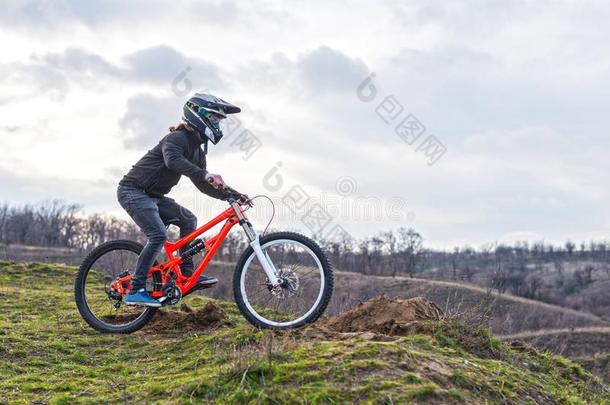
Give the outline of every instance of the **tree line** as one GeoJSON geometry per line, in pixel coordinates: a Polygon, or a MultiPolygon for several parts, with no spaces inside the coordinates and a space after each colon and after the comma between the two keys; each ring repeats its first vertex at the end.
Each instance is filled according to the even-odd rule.
{"type": "MultiPolygon", "coordinates": [[[[97,214],[85,215],[79,205],[66,203],[58,199],[34,204],[12,205],[8,203],[0,203],[0,244],[10,245],[15,244],[36,246],[69,248],[81,251],[88,250],[106,241],[116,239],[129,239],[145,242],[145,238],[132,220],[97,214]]],[[[415,273],[422,247],[422,237],[412,229],[400,228],[397,232],[389,231],[374,237],[358,240],[327,241],[321,238],[316,238],[321,245],[328,249],[336,266],[343,270],[378,275],[397,275],[405,272],[412,275],[415,273]]],[[[245,237],[241,232],[230,232],[218,254],[222,260],[235,261],[247,246],[245,237]]],[[[170,227],[169,236],[174,240],[177,236],[177,229],[170,227]]]]}
{"type": "MultiPolygon", "coordinates": [[[[509,291],[518,295],[534,296],[537,282],[530,280],[526,283],[527,269],[543,263],[591,260],[606,263],[610,262],[610,245],[606,242],[594,241],[577,244],[570,241],[561,246],[541,242],[533,243],[521,242],[513,245],[491,244],[478,249],[466,246],[447,251],[429,249],[424,247],[422,235],[413,229],[402,227],[359,239],[326,240],[321,237],[313,236],[328,252],[334,266],[341,270],[371,275],[395,276],[399,275],[420,276],[450,280],[465,281],[492,287],[501,292],[509,291]],[[524,290],[523,284],[529,284],[529,291],[524,290]]],[[[133,220],[98,214],[85,215],[79,205],[55,200],[35,204],[13,205],[0,202],[0,243],[72,248],[78,250],[87,250],[105,241],[119,238],[146,241],[133,220]]],[[[218,253],[224,260],[235,261],[247,246],[245,238],[241,232],[231,232],[218,253]]],[[[590,278],[591,270],[583,270],[583,274],[578,275],[584,284],[590,278]]],[[[170,227],[170,238],[177,238],[177,230],[170,227]]]]}
{"type": "Polygon", "coordinates": [[[76,204],[68,204],[62,201],[54,200],[36,204],[12,205],[5,203],[0,204],[0,243],[9,245],[16,244],[52,247],[62,247],[83,250],[88,249],[107,240],[120,238],[141,239],[140,232],[136,225],[129,221],[99,214],[83,215],[80,206],[76,204]]]}

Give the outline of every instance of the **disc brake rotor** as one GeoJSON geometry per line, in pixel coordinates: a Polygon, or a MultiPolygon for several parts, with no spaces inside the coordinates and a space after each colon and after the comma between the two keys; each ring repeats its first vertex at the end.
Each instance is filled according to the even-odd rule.
{"type": "Polygon", "coordinates": [[[271,289],[271,294],[279,298],[285,298],[293,296],[299,288],[299,277],[293,270],[289,269],[282,269],[279,271],[278,278],[280,281],[279,285],[276,286],[271,289]]]}

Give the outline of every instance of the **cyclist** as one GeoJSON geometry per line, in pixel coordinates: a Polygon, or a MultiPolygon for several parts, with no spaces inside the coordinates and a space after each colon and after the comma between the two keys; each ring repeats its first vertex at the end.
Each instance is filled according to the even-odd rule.
{"type": "MultiPolygon", "coordinates": [[[[120,181],[117,191],[118,201],[147,237],[148,241],[138,258],[130,292],[125,299],[126,304],[158,307],[162,304],[148,294],[145,287],[148,270],[153,264],[167,238],[167,225],[174,224],[180,228],[180,237],[184,237],[195,230],[197,226],[197,219],[189,210],[181,206],[166,195],[178,182],[182,175],[187,176],[201,192],[218,199],[224,199],[232,194],[223,188],[227,186],[221,176],[207,172],[206,158],[208,143],[217,144],[223,136],[219,123],[229,114],[240,113],[240,108],[210,94],[197,93],[184,104],[182,121],[179,125],[170,127],[169,131],[156,146],[145,154],[120,181]]],[[[192,259],[187,259],[181,266],[182,275],[191,276],[194,270],[192,259]]],[[[216,278],[203,275],[198,280],[199,284],[212,285],[218,282],[216,278]]],[[[241,202],[248,201],[248,195],[237,193],[241,202]]]]}

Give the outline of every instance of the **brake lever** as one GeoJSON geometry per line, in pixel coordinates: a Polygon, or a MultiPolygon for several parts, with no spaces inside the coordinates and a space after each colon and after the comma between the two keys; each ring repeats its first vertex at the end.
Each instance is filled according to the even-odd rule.
{"type": "Polygon", "coordinates": [[[248,198],[249,199],[242,199],[243,195],[242,193],[236,192],[236,196],[233,197],[238,204],[240,204],[240,206],[247,206],[252,207],[254,206],[253,203],[252,199],[248,198]]]}

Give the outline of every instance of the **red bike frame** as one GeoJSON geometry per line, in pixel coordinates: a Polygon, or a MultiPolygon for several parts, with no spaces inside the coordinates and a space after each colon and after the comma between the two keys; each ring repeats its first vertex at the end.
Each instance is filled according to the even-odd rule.
{"type": "MultiPolygon", "coordinates": [[[[160,272],[164,286],[170,280],[175,273],[175,284],[180,289],[183,296],[187,295],[196,285],[199,278],[203,273],[233,226],[239,223],[243,226],[249,239],[254,240],[256,236],[245,214],[246,209],[234,201],[230,201],[230,207],[214,218],[185,237],[174,242],[165,242],[164,249],[170,260],[154,266],[149,270],[148,277],[152,276],[155,272],[160,272]],[[204,241],[204,245],[207,250],[202,260],[192,275],[187,277],[181,273],[180,266],[183,261],[178,251],[190,243],[202,234],[225,220],[218,234],[204,241]]],[[[128,294],[132,274],[115,280],[113,287],[122,294],[128,294]]],[[[155,298],[160,298],[163,294],[160,289],[148,293],[155,298]]]]}

